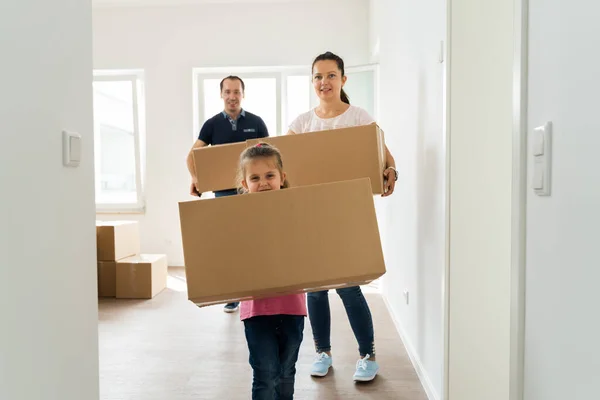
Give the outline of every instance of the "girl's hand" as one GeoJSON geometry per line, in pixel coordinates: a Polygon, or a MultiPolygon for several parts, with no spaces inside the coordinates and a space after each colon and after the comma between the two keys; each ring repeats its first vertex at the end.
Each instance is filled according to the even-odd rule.
{"type": "Polygon", "coordinates": [[[389,167],[384,170],[384,192],[381,197],[386,197],[392,194],[394,191],[396,180],[396,173],[394,169],[389,167]]]}

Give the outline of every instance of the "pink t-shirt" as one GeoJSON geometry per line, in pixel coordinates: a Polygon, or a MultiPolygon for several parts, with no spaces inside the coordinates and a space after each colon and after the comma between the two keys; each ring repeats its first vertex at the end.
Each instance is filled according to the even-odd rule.
{"type": "Polygon", "coordinates": [[[240,318],[243,320],[258,316],[285,315],[292,315],[307,316],[306,296],[304,293],[298,294],[253,300],[242,301],[240,307],[240,318]]]}

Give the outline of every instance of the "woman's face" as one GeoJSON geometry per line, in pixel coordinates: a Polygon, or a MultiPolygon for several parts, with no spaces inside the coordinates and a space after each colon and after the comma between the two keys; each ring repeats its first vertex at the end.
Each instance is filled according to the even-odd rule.
{"type": "Polygon", "coordinates": [[[315,63],[313,70],[312,81],[315,92],[321,100],[329,100],[340,99],[341,95],[341,91],[346,81],[346,76],[342,76],[342,74],[338,67],[336,62],[332,60],[323,60],[315,63]]]}

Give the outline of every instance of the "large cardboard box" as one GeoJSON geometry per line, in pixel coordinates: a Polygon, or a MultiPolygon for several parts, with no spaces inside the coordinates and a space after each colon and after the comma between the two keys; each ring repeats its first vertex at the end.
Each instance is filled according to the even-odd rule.
{"type": "Polygon", "coordinates": [[[214,199],[179,202],[180,218],[189,300],[202,306],[233,301],[365,284],[383,275],[385,269],[370,180],[364,179],[300,187],[214,199]]]}
{"type": "Polygon", "coordinates": [[[97,247],[97,261],[115,261],[130,256],[136,255],[140,253],[140,244],[139,227],[137,221],[96,221],[97,247]]]}
{"type": "Polygon", "coordinates": [[[236,171],[241,152],[248,146],[252,146],[261,141],[266,141],[279,148],[283,156],[284,168],[292,185],[301,186],[335,182],[370,177],[373,194],[383,194],[383,172],[385,168],[385,147],[383,131],[375,124],[292,135],[277,136],[261,139],[254,139],[241,143],[204,147],[193,150],[199,189],[203,192],[235,188],[236,171]]]}
{"type": "Polygon", "coordinates": [[[200,192],[204,192],[231,189],[236,188],[237,185],[236,178],[239,157],[246,147],[245,141],[238,143],[210,146],[197,149],[193,151],[196,171],[198,179],[197,187],[200,192]],[[197,150],[202,150],[200,154],[197,150]]]}
{"type": "Polygon", "coordinates": [[[150,299],[154,297],[166,287],[168,272],[167,259],[166,255],[158,254],[143,254],[131,257],[120,260],[116,263],[116,298],[150,299]]]}
{"type": "Polygon", "coordinates": [[[116,297],[116,261],[99,261],[97,266],[98,280],[98,297],[116,297]]]}

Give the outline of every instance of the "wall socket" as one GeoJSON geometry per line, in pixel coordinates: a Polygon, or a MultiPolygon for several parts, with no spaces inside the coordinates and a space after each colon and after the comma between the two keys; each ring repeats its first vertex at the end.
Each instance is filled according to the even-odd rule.
{"type": "Polygon", "coordinates": [[[403,293],[403,294],[405,301],[406,305],[410,304],[409,303],[409,292],[406,288],[403,293]]]}

